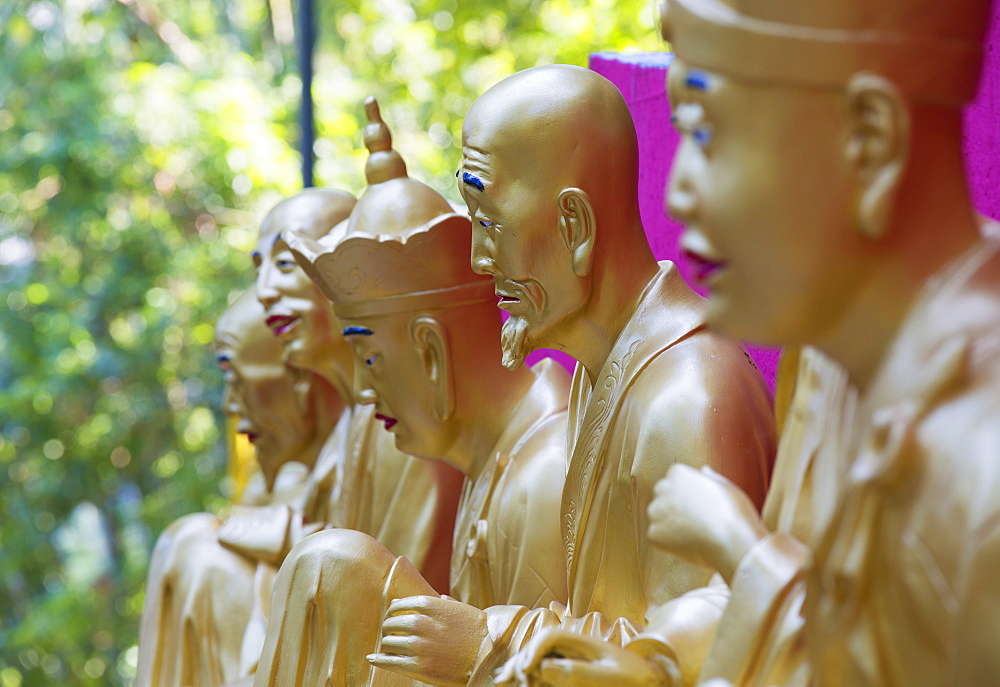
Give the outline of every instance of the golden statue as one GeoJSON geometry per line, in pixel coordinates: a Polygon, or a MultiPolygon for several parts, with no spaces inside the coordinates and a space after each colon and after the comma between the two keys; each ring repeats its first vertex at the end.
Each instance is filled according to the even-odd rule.
{"type": "Polygon", "coordinates": [[[473,105],[465,120],[459,185],[473,222],[473,269],[493,278],[500,307],[511,314],[503,329],[504,363],[515,369],[531,349],[546,347],[565,351],[579,361],[570,394],[571,451],[560,519],[568,573],[569,607],[489,609],[490,639],[484,646],[474,681],[486,681],[491,670],[521,649],[503,670],[502,680],[522,679],[538,666],[537,644],[524,646],[543,627],[559,627],[574,636],[627,644],[642,631],[649,613],[687,591],[705,586],[712,571],[649,545],[647,509],[656,483],[673,463],[710,467],[741,485],[757,505],[763,501],[774,453],[772,401],[762,378],[739,345],[705,330],[705,302],[684,283],[672,262],[656,263],[648,245],[638,211],[638,154],[634,127],[624,99],[610,82],[589,70],[562,65],[529,69],[499,82],[473,105]]]}
{"type": "Polygon", "coordinates": [[[804,613],[813,682],[823,685],[986,685],[1000,680],[1000,643],[993,577],[997,568],[1000,497],[993,477],[1000,437],[1000,352],[995,345],[1000,319],[1000,257],[970,205],[961,151],[961,106],[975,95],[989,0],[944,3],[921,0],[891,0],[885,3],[745,2],[737,9],[716,0],[671,0],[664,21],[680,59],[668,78],[673,104],[691,135],[676,158],[668,202],[689,227],[683,243],[720,268],[711,276],[710,323],[722,331],[764,343],[811,343],[843,367],[858,394],[855,412],[822,436],[839,449],[827,469],[832,506],[810,538],[813,562],[779,533],[749,542],[748,558],[774,551],[789,579],[805,575],[804,613]],[[725,142],[730,146],[724,178],[704,161],[725,142]],[[712,128],[712,141],[701,147],[693,133],[699,126],[712,128]],[[795,146],[782,145],[794,121],[798,133],[795,146]]]}
{"type": "Polygon", "coordinates": [[[257,293],[266,311],[266,322],[283,345],[289,362],[313,370],[338,389],[340,419],[313,472],[303,512],[282,517],[271,517],[271,524],[291,522],[287,527],[282,556],[305,535],[327,526],[359,530],[376,538],[396,555],[407,557],[437,590],[448,591],[448,568],[455,511],[461,485],[461,475],[444,465],[428,462],[400,452],[372,409],[355,398],[353,356],[329,301],[298,265],[283,236],[293,234],[308,240],[323,236],[349,215],[356,202],[352,195],[334,189],[308,189],[278,204],[265,219],[253,258],[257,271],[257,293]]]}
{"type": "Polygon", "coordinates": [[[500,366],[500,321],[494,307],[493,283],[469,270],[469,222],[432,189],[409,178],[373,99],[368,102],[365,141],[371,153],[366,169],[369,184],[347,222],[318,241],[296,230],[281,235],[330,300],[355,357],[357,400],[370,406],[403,451],[449,464],[465,474],[450,564],[450,598],[440,597],[412,563],[363,533],[338,529],[313,535],[294,548],[279,572],[266,642],[254,686],[405,685],[421,679],[436,684],[466,684],[488,629],[484,607],[496,604],[542,605],[565,600],[566,566],[559,550],[559,499],[565,466],[567,375],[550,361],[513,373],[500,366]]]}
{"type": "MultiPolygon", "coordinates": [[[[224,545],[225,534],[245,529],[246,520],[236,512],[225,519],[205,513],[186,516],[171,525],[159,538],[152,558],[141,625],[136,683],[140,687],[213,687],[246,673],[241,647],[259,594],[270,594],[268,580],[276,572],[262,555],[244,555],[224,545]]],[[[282,360],[282,350],[264,324],[264,314],[252,290],[239,298],[219,319],[214,346],[226,379],[225,412],[239,417],[238,430],[252,440],[263,477],[262,489],[272,507],[301,507],[307,474],[336,418],[324,414],[316,387],[324,382],[312,373],[288,367],[282,360]]]]}
{"type": "Polygon", "coordinates": [[[839,381],[818,355],[802,362],[806,376],[792,406],[812,411],[811,430],[782,437],[805,450],[785,477],[797,519],[757,522],[738,493],[712,477],[673,469],[658,492],[689,495],[682,509],[656,503],[652,537],[683,554],[716,550],[720,568],[731,572],[732,596],[702,671],[704,685],[981,686],[1000,681],[1000,606],[994,578],[1000,562],[1000,479],[996,475],[1000,430],[1000,261],[996,224],[980,219],[971,208],[961,151],[961,107],[976,91],[989,0],[845,2],[669,0],[662,24],[678,55],[667,79],[676,123],[685,136],[675,162],[667,199],[671,211],[688,225],[682,244],[708,267],[709,324],[723,332],[768,344],[812,344],[844,368],[839,381]],[[719,521],[718,510],[736,515],[719,521]]]}

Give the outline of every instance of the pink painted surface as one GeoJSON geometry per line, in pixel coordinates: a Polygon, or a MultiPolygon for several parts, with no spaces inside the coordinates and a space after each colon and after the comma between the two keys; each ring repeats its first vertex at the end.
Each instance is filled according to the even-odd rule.
{"type": "MultiPolygon", "coordinates": [[[[670,260],[678,264],[684,277],[692,284],[686,264],[680,257],[677,242],[682,229],[680,224],[666,216],[663,207],[663,194],[670,167],[679,139],[670,122],[670,110],[665,91],[665,75],[672,56],[666,53],[619,54],[613,53],[595,53],[590,56],[590,68],[612,81],[622,93],[631,111],[636,128],[640,152],[639,191],[640,213],[654,254],[658,260],[670,260]]],[[[762,348],[747,345],[747,349],[773,391],[781,349],[762,348]]]]}
{"type": "Polygon", "coordinates": [[[995,219],[1000,219],[1000,2],[994,2],[992,21],[985,47],[982,77],[977,98],[965,111],[965,146],[966,164],[969,175],[972,197],[976,208],[983,214],[995,219]]]}
{"type": "MultiPolygon", "coordinates": [[[[640,150],[640,209],[650,243],[657,258],[678,262],[685,277],[690,276],[678,252],[677,242],[681,229],[680,225],[665,216],[663,209],[663,192],[679,137],[669,123],[670,110],[664,87],[665,75],[671,59],[668,53],[627,54],[595,53],[590,56],[590,67],[613,82],[623,94],[635,120],[640,150]]],[[[980,213],[1000,220],[1000,2],[994,4],[994,14],[985,47],[983,74],[977,99],[965,110],[965,153],[973,202],[980,213]]],[[[772,388],[780,354],[778,349],[747,347],[772,388]]]]}

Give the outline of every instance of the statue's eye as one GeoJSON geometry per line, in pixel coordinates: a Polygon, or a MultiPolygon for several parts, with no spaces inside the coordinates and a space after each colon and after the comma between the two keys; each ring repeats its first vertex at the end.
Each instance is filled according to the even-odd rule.
{"type": "Polygon", "coordinates": [[[366,365],[371,366],[373,365],[377,358],[377,354],[371,356],[365,360],[366,365]]]}
{"type": "Polygon", "coordinates": [[[485,220],[479,220],[480,225],[485,228],[491,228],[494,226],[494,222],[485,220]]]}

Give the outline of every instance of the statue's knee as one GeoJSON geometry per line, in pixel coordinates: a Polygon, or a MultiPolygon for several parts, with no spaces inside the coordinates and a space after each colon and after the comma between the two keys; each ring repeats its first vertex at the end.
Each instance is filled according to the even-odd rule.
{"type": "Polygon", "coordinates": [[[289,555],[289,560],[296,570],[306,570],[323,571],[323,575],[340,574],[346,575],[357,574],[363,570],[389,570],[395,558],[384,546],[370,536],[356,531],[343,529],[336,529],[319,532],[308,537],[293,548],[289,555]]]}
{"type": "Polygon", "coordinates": [[[209,513],[194,513],[180,517],[168,526],[160,537],[160,541],[171,540],[178,543],[192,541],[197,541],[216,537],[221,522],[216,516],[209,513]]]}

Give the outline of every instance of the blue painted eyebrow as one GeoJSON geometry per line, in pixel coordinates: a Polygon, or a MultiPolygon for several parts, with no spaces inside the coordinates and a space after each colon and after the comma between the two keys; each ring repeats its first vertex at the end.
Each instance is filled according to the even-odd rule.
{"type": "Polygon", "coordinates": [[[230,362],[231,358],[227,355],[221,355],[217,357],[217,362],[219,363],[223,363],[230,362]]]}
{"type": "Polygon", "coordinates": [[[476,176],[467,172],[463,172],[462,175],[463,182],[468,185],[472,186],[480,191],[483,191],[485,186],[482,180],[476,176]]]}
{"type": "Polygon", "coordinates": [[[366,336],[370,336],[374,334],[374,332],[368,328],[355,326],[346,327],[341,334],[346,337],[347,336],[357,335],[366,336]]]}
{"type": "Polygon", "coordinates": [[[699,71],[693,70],[688,72],[685,78],[685,85],[689,88],[701,91],[707,91],[710,86],[710,81],[709,77],[706,73],[699,71]]]}
{"type": "Polygon", "coordinates": [[[278,241],[283,239],[280,232],[275,235],[275,236],[272,242],[272,248],[276,245],[278,241]]]}

